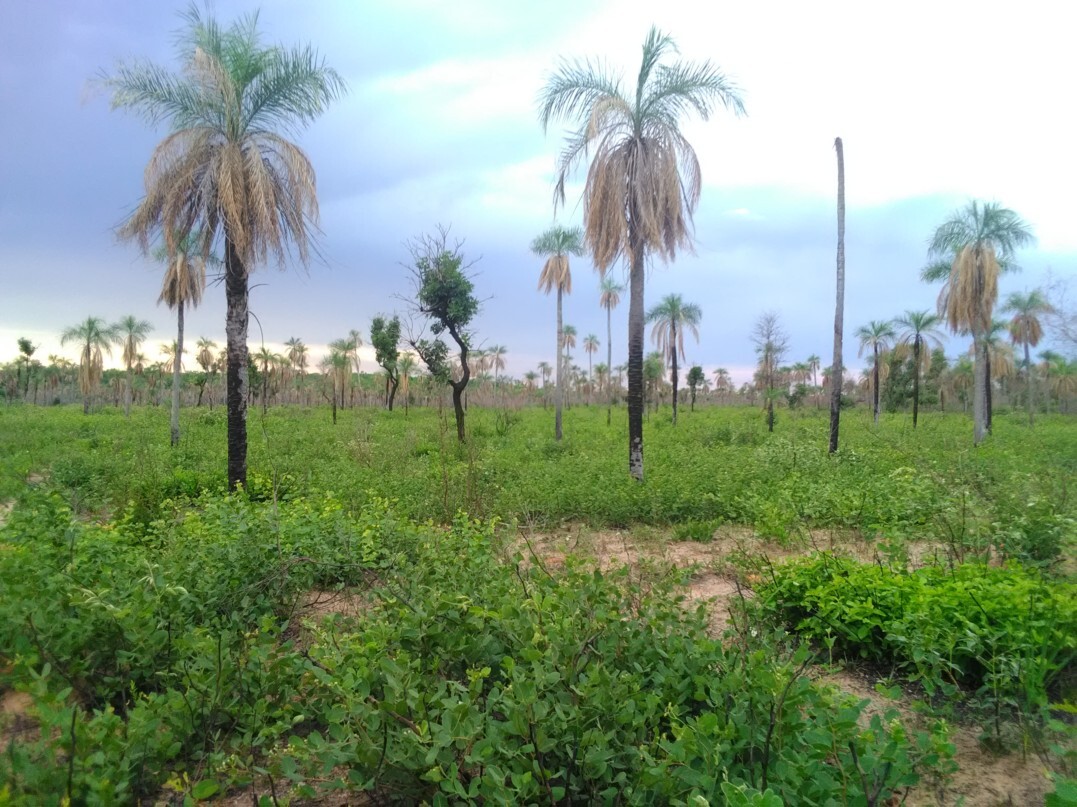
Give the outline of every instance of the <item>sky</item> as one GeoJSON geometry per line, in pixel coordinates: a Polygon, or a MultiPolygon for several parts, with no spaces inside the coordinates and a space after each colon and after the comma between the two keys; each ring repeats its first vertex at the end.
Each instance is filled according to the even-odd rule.
{"type": "MultiPolygon", "coordinates": [[[[728,368],[739,383],[748,379],[756,362],[749,334],[762,313],[776,311],[791,340],[787,363],[831,354],[835,288],[836,192],[835,136],[844,139],[847,202],[845,364],[862,367],[853,333],[860,324],[934,307],[938,290],[918,280],[933,229],[972,198],[999,201],[1029,221],[1039,241],[1017,257],[1022,272],[1002,277],[999,297],[1077,274],[1076,119],[1071,102],[1077,59],[1070,35],[1077,13],[1060,3],[930,2],[652,2],[585,0],[507,3],[502,0],[315,0],[217,0],[210,9],[223,24],[256,9],[266,43],[311,44],[347,82],[348,94],[294,139],[315,165],[321,211],[317,258],[307,267],[257,267],[252,277],[250,342],[280,351],[289,337],[301,337],[316,355],[354,328],[365,335],[375,314],[409,313],[408,241],[446,225],[474,265],[476,294],[484,301],[473,332],[478,346],[505,345],[509,373],[519,377],[555,355],[555,301],[535,290],[543,261],[529,252],[530,241],[553,223],[581,224],[582,172],[568,188],[566,206],[552,208],[556,158],[568,127],[557,123],[544,133],[537,117],[537,94],[562,59],[602,59],[633,85],[643,41],[652,23],[673,36],[684,60],[710,60],[741,88],[748,115],[739,118],[720,110],[707,122],[688,118],[683,127],[701,162],[704,189],[695,217],[695,249],[647,270],[646,306],[673,292],[702,307],[700,340],[686,342],[688,364],[728,368]]],[[[23,335],[41,346],[38,355],[78,356],[74,345],[60,346],[59,332],[93,314],[111,321],[132,313],[155,326],[144,351],[154,361],[160,345],[175,338],[174,313],[157,304],[163,267],[114,234],[143,196],[143,171],[154,147],[169,131],[117,110],[93,79],[122,62],[146,60],[180,70],[173,40],[185,5],[114,0],[4,0],[0,10],[0,361],[11,360],[23,335]]],[[[603,342],[595,361],[605,361],[606,321],[598,302],[598,276],[586,256],[573,260],[573,293],[564,300],[564,321],[603,342]]],[[[200,336],[224,343],[224,291],[218,284],[186,318],[188,347],[200,336]]],[[[613,364],[627,358],[627,294],[613,319],[613,364]]],[[[948,338],[950,357],[967,350],[967,339],[948,338]]],[[[372,351],[364,350],[364,369],[375,369],[372,351]]],[[[587,367],[587,355],[577,348],[574,363],[587,367]]]]}

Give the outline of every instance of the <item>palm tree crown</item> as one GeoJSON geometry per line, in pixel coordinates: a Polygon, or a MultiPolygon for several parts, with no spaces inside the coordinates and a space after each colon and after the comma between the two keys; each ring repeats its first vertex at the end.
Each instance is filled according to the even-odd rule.
{"type": "Polygon", "coordinates": [[[545,131],[553,120],[570,119],[580,124],[561,151],[555,198],[564,203],[566,179],[594,151],[584,190],[585,239],[598,269],[604,273],[614,262],[646,248],[655,251],[666,260],[674,260],[676,248],[690,248],[690,221],[701,191],[700,167],[693,149],[678,127],[678,121],[691,110],[707,121],[717,103],[741,115],[745,110],[738,89],[710,62],[659,64],[666,54],[677,51],[673,39],[652,26],[643,45],[642,60],[636,86],[628,93],[612,70],[597,62],[564,62],[549,79],[540,96],[540,121],[545,131]]]}
{"type": "Polygon", "coordinates": [[[533,254],[547,258],[540,275],[538,289],[548,294],[556,289],[571,294],[572,284],[569,256],[581,256],[583,252],[583,233],[581,227],[567,228],[555,224],[533,240],[530,248],[533,254]]]}
{"type": "Polygon", "coordinates": [[[677,355],[683,361],[686,357],[684,346],[684,331],[689,330],[698,342],[699,336],[698,327],[702,317],[701,307],[693,303],[685,303],[680,294],[669,294],[647,314],[647,321],[653,323],[652,338],[657,348],[662,354],[667,365],[677,361],[677,355]]]}

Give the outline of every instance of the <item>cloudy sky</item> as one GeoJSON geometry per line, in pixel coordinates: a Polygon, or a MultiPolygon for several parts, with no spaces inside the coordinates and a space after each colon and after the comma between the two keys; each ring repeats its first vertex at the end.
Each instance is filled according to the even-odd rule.
{"type": "MultiPolygon", "coordinates": [[[[1072,12],[1056,2],[850,2],[782,3],[566,0],[510,3],[503,0],[312,0],[216,0],[212,11],[224,22],[257,8],[267,42],[312,43],[349,84],[349,94],[296,139],[316,166],[321,209],[320,259],[305,270],[262,268],[253,276],[251,340],[277,349],[288,337],[300,337],[316,351],[354,328],[367,334],[372,315],[406,311],[408,240],[446,224],[476,262],[476,289],[485,302],[475,330],[479,343],[506,345],[510,372],[520,375],[554,354],[554,299],[535,292],[542,261],[528,252],[530,240],[552,223],[553,166],[565,132],[558,125],[545,135],[537,122],[536,95],[561,58],[601,57],[633,80],[642,42],[651,23],[674,35],[684,59],[713,61],[741,87],[749,115],[739,119],[723,113],[684,126],[702,164],[704,188],[696,219],[696,253],[650,268],[646,304],[675,291],[704,310],[700,343],[688,345],[688,362],[727,368],[744,381],[754,361],[749,332],[760,313],[775,310],[791,337],[790,361],[831,354],[835,263],[836,135],[845,142],[848,208],[846,330],[911,309],[933,309],[937,290],[918,282],[928,238],[939,223],[971,198],[998,200],[1032,224],[1039,244],[1020,255],[1021,273],[1003,278],[1001,293],[1039,286],[1049,270],[1063,278],[1077,271],[1077,169],[1072,84],[1077,68],[1072,12]]],[[[182,5],[113,0],[4,0],[0,16],[0,362],[14,356],[19,335],[74,359],[74,348],[59,348],[58,332],[92,314],[112,320],[132,312],[156,326],[146,353],[175,337],[172,312],[156,305],[162,268],[113,234],[142,196],[142,170],[165,128],[153,129],[132,114],[114,111],[89,80],[123,60],[146,59],[178,68],[173,45],[182,5]]],[[[573,264],[574,292],[565,302],[565,321],[606,341],[592,265],[584,257],[573,264]]],[[[215,286],[188,319],[187,334],[223,340],[224,290],[215,286]]],[[[625,361],[627,301],[614,314],[614,364],[625,361]]],[[[577,183],[558,219],[576,225],[581,217],[577,183]]],[[[846,364],[859,367],[854,340],[846,339],[846,364]]],[[[964,340],[948,340],[950,356],[966,349],[964,340]]]]}

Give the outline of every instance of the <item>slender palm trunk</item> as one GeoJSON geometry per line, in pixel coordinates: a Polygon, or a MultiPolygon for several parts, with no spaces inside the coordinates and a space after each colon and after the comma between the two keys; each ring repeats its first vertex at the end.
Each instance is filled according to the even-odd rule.
{"type": "Polygon", "coordinates": [[[843,322],[844,305],[845,261],[844,239],[845,235],[845,195],[843,145],[840,137],[835,139],[838,169],[838,195],[837,210],[838,226],[836,300],[831,385],[829,453],[834,454],[838,448],[841,393],[842,384],[843,322]]]}
{"type": "Polygon", "coordinates": [[[987,368],[986,347],[979,333],[974,331],[973,335],[974,345],[974,374],[973,397],[974,445],[979,445],[984,439],[986,432],[986,419],[985,415],[986,401],[987,368]]]}
{"type": "Polygon", "coordinates": [[[875,426],[878,426],[879,419],[880,389],[880,373],[879,364],[880,360],[878,346],[873,347],[874,357],[873,386],[873,417],[875,426]]]}
{"type": "Polygon", "coordinates": [[[125,373],[125,390],[124,395],[125,417],[129,419],[132,402],[132,371],[129,365],[125,373]]]}
{"type": "Polygon", "coordinates": [[[589,370],[588,373],[589,378],[588,397],[588,405],[593,403],[594,380],[593,369],[593,352],[588,351],[589,370]]]}
{"type": "Polygon", "coordinates": [[[556,312],[557,324],[557,340],[555,378],[555,440],[560,441],[563,435],[562,425],[563,419],[563,332],[562,306],[563,292],[562,286],[558,282],[557,295],[557,308],[556,312]]]}
{"type": "Polygon", "coordinates": [[[226,259],[225,276],[226,298],[226,343],[227,357],[226,390],[228,455],[227,464],[228,487],[233,490],[245,487],[247,480],[247,406],[248,376],[247,340],[248,332],[249,302],[248,280],[245,268],[232,240],[226,232],[226,259]]]}
{"type": "Polygon", "coordinates": [[[629,472],[632,477],[642,482],[644,477],[643,446],[644,389],[643,366],[644,338],[644,283],[645,279],[643,246],[637,234],[635,225],[630,223],[630,296],[628,326],[628,390],[627,394],[629,445],[629,472]]]}
{"type": "Polygon", "coordinates": [[[672,398],[672,425],[677,426],[678,404],[678,380],[677,343],[676,322],[674,321],[671,326],[672,360],[671,364],[672,398]]]}
{"type": "Polygon", "coordinates": [[[914,378],[913,401],[913,424],[914,430],[917,426],[920,390],[920,366],[921,340],[918,334],[914,339],[914,378]]]}
{"type": "Polygon", "coordinates": [[[984,351],[984,410],[985,426],[987,434],[991,433],[993,425],[992,375],[990,347],[985,340],[983,345],[984,351]]]}
{"type": "Polygon", "coordinates": [[[611,316],[612,307],[607,305],[607,412],[607,426],[611,426],[612,414],[612,404],[613,392],[611,380],[613,371],[612,360],[611,316]]]}
{"type": "Polygon", "coordinates": [[[1029,428],[1033,428],[1034,396],[1033,377],[1031,369],[1030,356],[1030,347],[1027,337],[1024,342],[1027,405],[1029,428]]]}
{"type": "Polygon", "coordinates": [[[181,299],[177,306],[177,340],[175,354],[173,358],[174,363],[172,384],[170,432],[170,442],[173,447],[179,444],[180,434],[179,419],[181,368],[184,331],[184,305],[181,299]]]}

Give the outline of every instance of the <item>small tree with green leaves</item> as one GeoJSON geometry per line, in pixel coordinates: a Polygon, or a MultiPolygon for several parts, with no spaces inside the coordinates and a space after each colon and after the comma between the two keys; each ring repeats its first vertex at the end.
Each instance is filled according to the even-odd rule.
{"type": "Polygon", "coordinates": [[[409,243],[412,260],[410,269],[415,286],[414,309],[427,320],[434,338],[413,338],[408,341],[435,379],[451,387],[459,442],[464,442],[466,438],[463,395],[471,376],[468,358],[471,342],[470,324],[481,306],[474,294],[474,285],[466,270],[473,264],[465,264],[460,240],[450,247],[448,243],[448,228],[439,227],[436,234],[421,236],[409,243]],[[446,333],[456,346],[459,366],[456,374],[449,357],[449,348],[442,337],[446,333]]]}
{"type": "Polygon", "coordinates": [[[694,405],[696,401],[697,393],[698,388],[704,384],[705,380],[705,375],[702,367],[698,365],[691,367],[687,375],[686,382],[688,384],[690,392],[690,411],[694,411],[694,405]]]}
{"type": "Polygon", "coordinates": [[[398,369],[399,351],[398,346],[401,335],[401,327],[399,319],[396,315],[387,320],[383,315],[377,315],[372,321],[370,333],[371,344],[375,349],[377,363],[386,371],[385,398],[385,404],[388,411],[392,411],[395,397],[399,383],[399,373],[398,369]]]}

